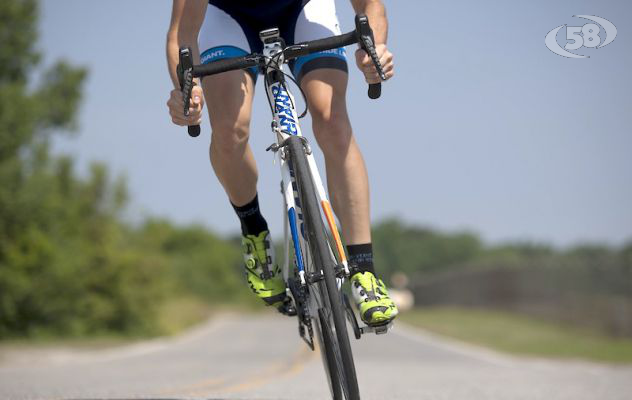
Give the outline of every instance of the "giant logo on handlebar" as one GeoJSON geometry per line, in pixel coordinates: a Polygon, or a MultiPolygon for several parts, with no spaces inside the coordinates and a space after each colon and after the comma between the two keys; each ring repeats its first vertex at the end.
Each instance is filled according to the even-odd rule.
{"type": "Polygon", "coordinates": [[[295,135],[298,133],[296,124],[294,117],[292,102],[288,94],[280,84],[270,87],[275,100],[275,111],[278,117],[281,130],[289,134],[295,135]]]}

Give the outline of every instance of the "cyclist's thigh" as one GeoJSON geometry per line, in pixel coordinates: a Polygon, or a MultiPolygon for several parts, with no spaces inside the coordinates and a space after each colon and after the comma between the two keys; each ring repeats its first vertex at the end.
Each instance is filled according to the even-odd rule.
{"type": "MultiPolygon", "coordinates": [[[[203,78],[202,84],[213,130],[226,131],[232,127],[246,129],[249,123],[254,91],[254,79],[256,79],[256,71],[252,69],[247,71],[232,71],[203,78]]],[[[249,54],[249,45],[241,26],[231,16],[221,9],[209,3],[198,39],[201,63],[205,64],[217,60],[249,54]]]]}
{"type": "Polygon", "coordinates": [[[240,71],[232,71],[204,78],[202,85],[210,119],[211,126],[214,131],[223,131],[234,129],[247,130],[250,120],[254,91],[254,87],[252,79],[246,72],[240,71]]]}
{"type": "Polygon", "coordinates": [[[314,122],[337,124],[348,123],[345,98],[348,79],[347,73],[340,70],[328,68],[318,68],[308,72],[302,77],[301,86],[307,98],[307,102],[314,122]]]}

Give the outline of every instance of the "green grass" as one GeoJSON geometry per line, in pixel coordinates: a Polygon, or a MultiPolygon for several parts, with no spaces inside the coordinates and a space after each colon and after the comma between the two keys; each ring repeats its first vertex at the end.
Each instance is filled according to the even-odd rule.
{"type": "Polygon", "coordinates": [[[204,321],[216,314],[229,312],[244,313],[257,313],[267,310],[260,301],[248,301],[229,303],[210,303],[194,296],[187,297],[185,296],[172,299],[166,302],[161,308],[158,321],[159,331],[162,335],[171,335],[179,333],[194,325],[204,321]]]}
{"type": "Polygon", "coordinates": [[[632,363],[632,339],[612,338],[602,334],[584,330],[580,328],[561,325],[524,316],[505,312],[466,308],[444,307],[433,307],[424,309],[416,309],[402,314],[401,320],[426,329],[430,331],[468,342],[515,354],[552,357],[557,358],[568,358],[621,363],[632,363]]]}
{"type": "Polygon", "coordinates": [[[212,308],[208,303],[196,297],[176,297],[165,302],[161,308],[158,319],[159,333],[166,335],[174,335],[188,328],[209,318],[212,313],[212,308]]]}
{"type": "Polygon", "coordinates": [[[0,353],[7,349],[43,349],[61,347],[70,347],[78,349],[98,349],[118,346],[158,336],[173,335],[179,333],[196,324],[202,322],[211,316],[211,305],[196,297],[175,297],[162,304],[159,311],[157,326],[153,334],[142,334],[134,333],[130,334],[109,332],[96,333],[90,336],[66,336],[50,334],[39,334],[28,337],[7,339],[0,341],[0,353]]]}

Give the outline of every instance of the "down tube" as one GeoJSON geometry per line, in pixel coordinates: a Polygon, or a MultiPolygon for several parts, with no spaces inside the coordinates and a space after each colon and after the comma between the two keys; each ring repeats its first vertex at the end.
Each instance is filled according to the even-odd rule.
{"type": "Polygon", "coordinates": [[[304,257],[300,239],[299,214],[296,205],[289,165],[281,156],[281,152],[277,152],[277,160],[281,168],[283,190],[283,194],[287,210],[287,215],[291,237],[293,243],[296,263],[299,273],[299,277],[302,284],[305,284],[305,270],[304,257]]]}

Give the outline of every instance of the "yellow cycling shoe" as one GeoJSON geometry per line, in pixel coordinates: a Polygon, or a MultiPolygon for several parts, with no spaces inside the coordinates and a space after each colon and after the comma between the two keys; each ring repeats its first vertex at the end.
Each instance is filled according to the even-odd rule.
{"type": "Polygon", "coordinates": [[[398,310],[395,304],[388,294],[386,287],[381,279],[377,279],[373,273],[367,271],[365,272],[356,272],[350,279],[353,297],[360,312],[361,319],[368,325],[373,326],[386,324],[394,319],[398,315],[398,310]]]}
{"type": "Polygon", "coordinates": [[[273,306],[278,308],[283,305],[286,299],[286,286],[282,276],[280,267],[275,262],[273,249],[271,245],[270,236],[268,231],[264,231],[257,235],[244,235],[242,238],[242,243],[247,280],[252,291],[268,305],[273,306]]]}

